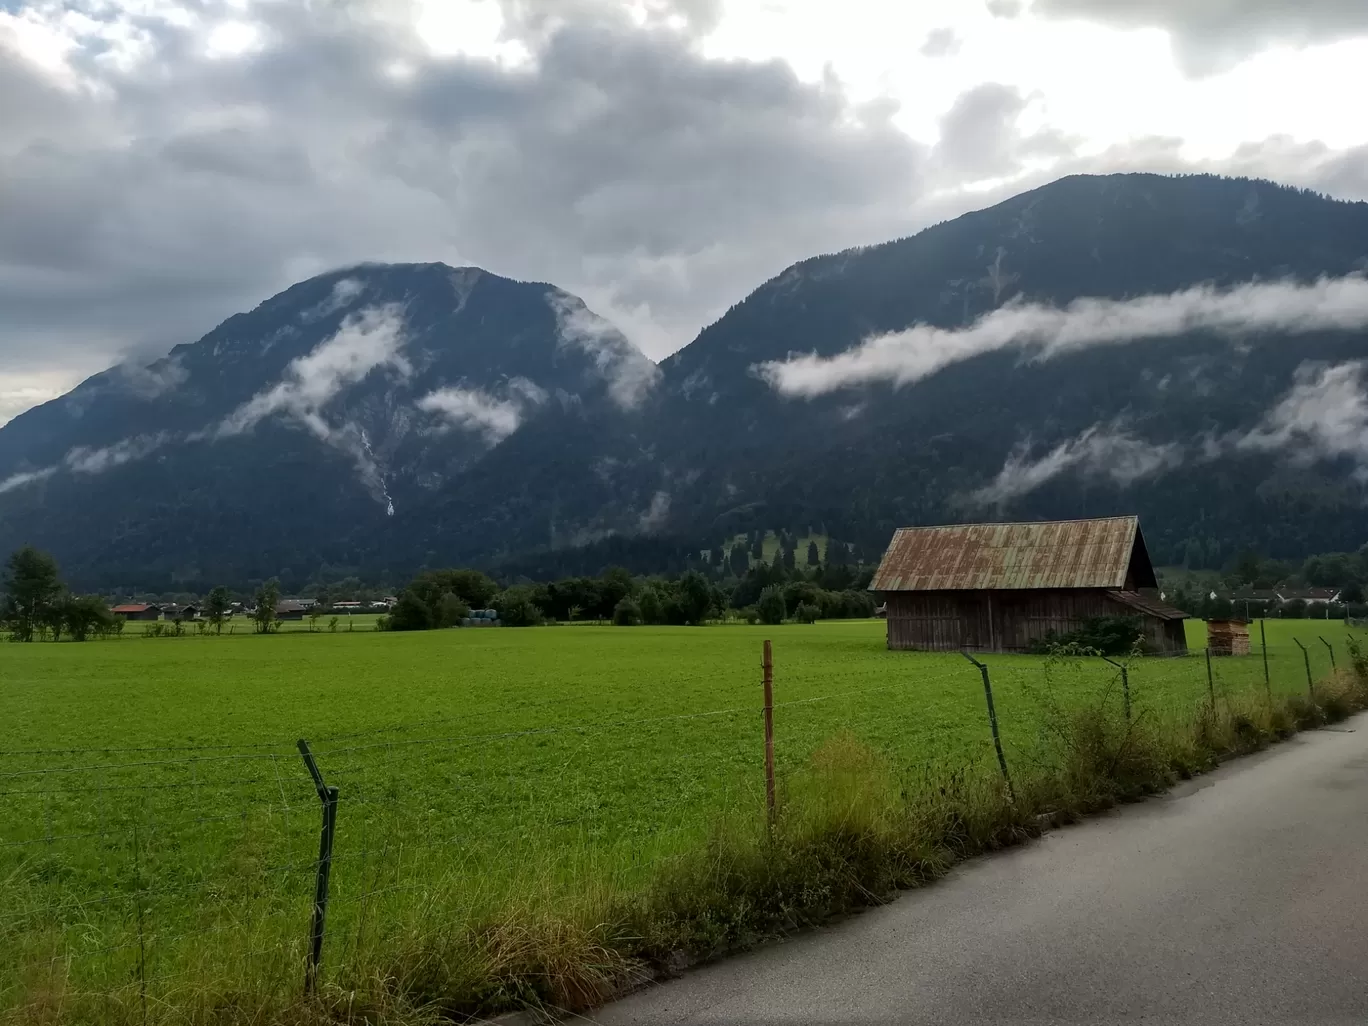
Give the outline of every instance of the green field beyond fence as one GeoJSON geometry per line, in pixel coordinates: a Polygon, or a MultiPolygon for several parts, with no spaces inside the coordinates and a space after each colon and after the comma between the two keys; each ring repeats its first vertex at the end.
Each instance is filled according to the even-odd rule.
{"type": "MultiPolygon", "coordinates": [[[[672,859],[698,850],[725,816],[763,817],[761,641],[774,640],[775,750],[781,797],[830,738],[848,732],[904,772],[926,781],[995,765],[980,673],[958,654],[889,653],[880,620],[771,627],[473,630],[394,634],[369,631],[0,646],[0,1012],[11,1021],[204,1022],[205,995],[247,1008],[286,1004],[303,987],[318,853],[321,802],[295,743],[307,738],[326,783],[340,791],[320,985],[373,991],[414,946],[458,931],[512,901],[558,901],[597,887],[630,894],[672,859]]],[[[1326,621],[1268,621],[1267,669],[1254,624],[1252,656],[1212,660],[1209,682],[1201,623],[1190,625],[1191,657],[1135,660],[1128,673],[1135,717],[1153,722],[1184,720],[1204,705],[1307,693],[1307,659],[1315,682],[1348,663],[1346,626],[1326,621]]],[[[1008,766],[1024,774],[1056,757],[1049,729],[1052,710],[1099,700],[1119,709],[1123,698],[1117,668],[1095,658],[1048,665],[1038,657],[987,655],[1008,766]]]]}

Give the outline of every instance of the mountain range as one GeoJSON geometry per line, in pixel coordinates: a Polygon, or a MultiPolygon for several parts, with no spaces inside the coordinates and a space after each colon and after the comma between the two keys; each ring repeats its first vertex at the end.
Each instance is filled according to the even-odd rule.
{"type": "Polygon", "coordinates": [[[1156,561],[1212,567],[1246,547],[1287,558],[1367,541],[1368,411],[1362,362],[1368,354],[1368,207],[1256,180],[1130,175],[1071,177],[897,241],[805,260],[765,283],[659,366],[565,290],[438,264],[361,265],[303,281],[150,364],[114,367],[0,428],[0,550],[29,542],[54,551],[72,581],[99,589],[193,590],[278,576],[287,584],[352,575],[395,582],[419,567],[468,563],[518,573],[593,571],[610,562],[663,571],[743,530],[817,527],[876,556],[897,525],[1139,513],[1156,561]]]}

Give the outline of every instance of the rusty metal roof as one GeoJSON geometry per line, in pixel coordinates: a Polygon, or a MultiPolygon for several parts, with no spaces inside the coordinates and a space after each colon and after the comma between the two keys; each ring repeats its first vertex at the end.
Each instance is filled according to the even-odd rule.
{"type": "Polygon", "coordinates": [[[1123,589],[1139,529],[1137,516],[1087,520],[901,528],[895,534],[869,589],[882,592],[911,591],[998,590],[1075,588],[1123,589]]]}
{"type": "Polygon", "coordinates": [[[1111,591],[1109,597],[1140,612],[1165,620],[1184,620],[1190,618],[1188,614],[1157,599],[1137,592],[1111,591]]]}

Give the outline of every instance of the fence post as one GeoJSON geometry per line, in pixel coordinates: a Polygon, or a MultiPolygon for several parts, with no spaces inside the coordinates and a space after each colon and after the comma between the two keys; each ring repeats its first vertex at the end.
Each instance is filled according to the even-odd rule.
{"type": "Polygon", "coordinates": [[[1125,719],[1129,724],[1132,714],[1131,707],[1131,699],[1128,678],[1128,668],[1124,664],[1117,662],[1109,657],[1103,656],[1104,661],[1116,667],[1120,670],[1123,687],[1124,713],[1125,719]]]}
{"type": "Polygon", "coordinates": [[[1314,689],[1311,669],[1309,663],[1309,654],[1306,648],[1298,639],[1294,638],[1293,640],[1303,652],[1306,676],[1308,685],[1308,694],[1314,702],[1314,689]]]}
{"type": "Polygon", "coordinates": [[[1321,636],[1318,635],[1319,639],[1329,652],[1332,668],[1332,673],[1337,672],[1337,668],[1333,645],[1321,636]]]}
{"type": "Polygon", "coordinates": [[[763,675],[764,721],[764,751],[767,811],[768,823],[772,829],[776,816],[776,793],[774,763],[773,688],[772,642],[766,639],[763,644],[763,659],[762,663],[763,675]]]}
{"type": "Polygon", "coordinates": [[[1015,795],[1001,743],[988,667],[972,657],[967,651],[962,651],[962,655],[980,670],[983,682],[992,736],[1000,769],[1007,787],[1010,800],[1015,803],[1015,795]]]}
{"type": "Polygon", "coordinates": [[[317,975],[322,955],[338,797],[339,793],[337,787],[327,786],[305,739],[299,739],[298,748],[314,782],[322,807],[322,821],[311,929],[311,942],[305,984],[305,994],[312,993],[316,985],[317,975]]]}
{"type": "Polygon", "coordinates": [[[1205,650],[1206,672],[1208,685],[1210,706],[1214,713],[1215,707],[1214,686],[1211,662],[1211,654],[1209,644],[1205,650]]]}
{"type": "Polygon", "coordinates": [[[1272,703],[1271,682],[1269,671],[1265,626],[1265,619],[1261,618],[1260,623],[1261,649],[1267,696],[1270,704],[1272,703]]]}

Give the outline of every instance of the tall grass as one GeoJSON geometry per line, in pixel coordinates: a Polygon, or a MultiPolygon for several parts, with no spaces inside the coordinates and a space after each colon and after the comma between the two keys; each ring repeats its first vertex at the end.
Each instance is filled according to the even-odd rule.
{"type": "Polygon", "coordinates": [[[662,861],[645,879],[590,853],[567,874],[564,862],[531,856],[508,873],[486,878],[456,863],[424,873],[419,900],[377,901],[358,926],[341,970],[308,999],[281,984],[281,964],[302,965],[302,944],[272,924],[224,923],[208,933],[177,985],[145,1004],[137,980],[88,994],[62,960],[35,961],[22,1004],[6,1014],[6,1022],[132,1024],[365,1023],[411,1026],[530,1006],[552,1011],[584,1011],[642,982],[890,899],[901,890],[932,881],[966,858],[1022,842],[1047,827],[1155,793],[1224,759],[1368,708],[1368,657],[1351,642],[1351,666],[1317,683],[1312,696],[1217,696],[1178,716],[1122,718],[1113,694],[1052,705],[1046,673],[1044,734],[1034,756],[1013,765],[1014,793],[1008,793],[991,752],[965,765],[903,766],[846,730],[833,735],[782,781],[778,813],[771,824],[757,795],[721,813],[705,842],[683,856],[662,861]]]}

